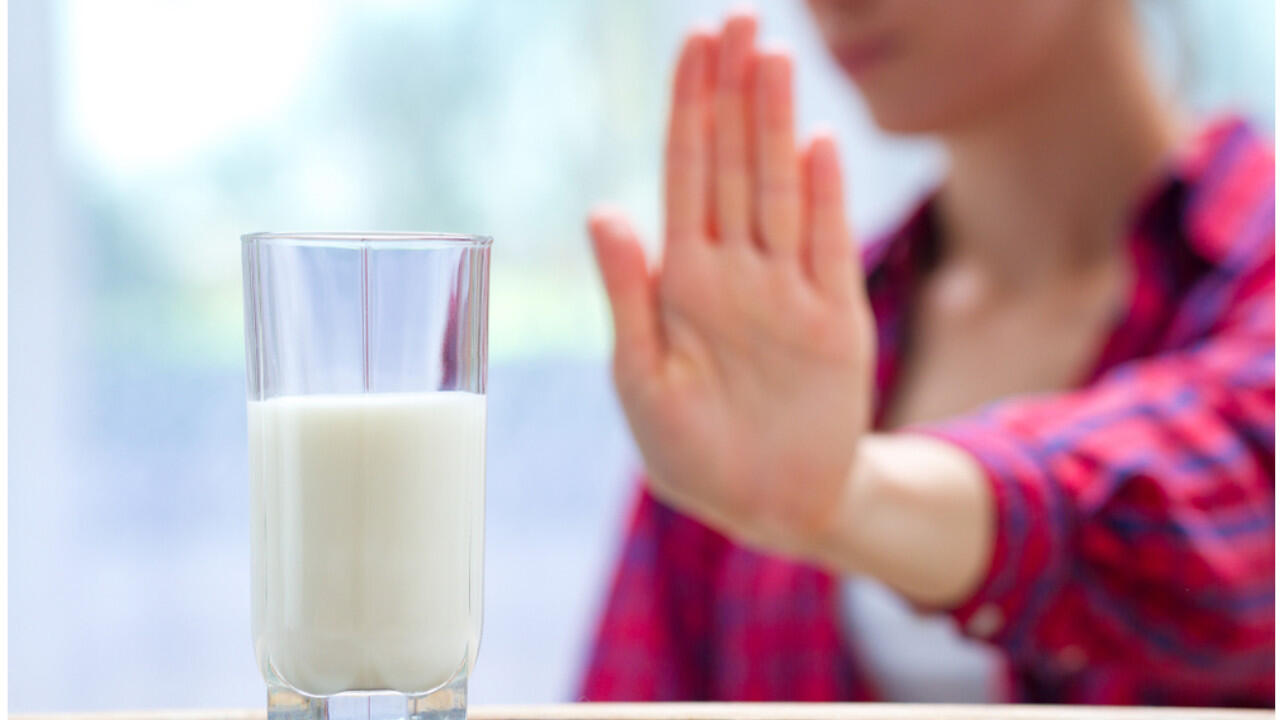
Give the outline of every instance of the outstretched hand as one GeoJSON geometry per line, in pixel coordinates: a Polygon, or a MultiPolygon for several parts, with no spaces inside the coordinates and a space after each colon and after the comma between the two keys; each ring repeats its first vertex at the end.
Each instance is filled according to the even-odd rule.
{"type": "Polygon", "coordinates": [[[616,333],[614,371],[619,394],[657,496],[740,540],[775,551],[802,553],[832,519],[849,482],[858,444],[870,421],[875,334],[844,210],[841,174],[834,140],[822,135],[796,150],[790,57],[754,48],[755,18],[740,14],[729,19],[719,36],[697,31],[686,39],[677,65],[666,150],[664,251],[660,269],[651,272],[631,225],[618,212],[598,211],[590,218],[590,232],[612,308],[616,333]]]}

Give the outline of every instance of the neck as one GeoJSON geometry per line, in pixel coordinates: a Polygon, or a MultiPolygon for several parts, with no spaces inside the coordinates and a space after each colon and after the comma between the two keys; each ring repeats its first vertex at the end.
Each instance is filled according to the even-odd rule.
{"type": "Polygon", "coordinates": [[[1000,103],[999,111],[973,118],[941,135],[951,159],[951,170],[938,198],[947,262],[962,263],[980,271],[994,283],[1015,288],[1115,255],[1133,204],[1175,148],[1180,134],[1176,115],[1149,81],[1138,44],[1131,40],[1138,32],[1127,3],[1102,3],[1105,12],[1125,12],[1125,18],[1087,18],[1080,21],[1093,25],[1072,34],[1078,47],[1057,49],[1032,80],[1034,86],[1019,89],[1016,99],[1000,103]]]}

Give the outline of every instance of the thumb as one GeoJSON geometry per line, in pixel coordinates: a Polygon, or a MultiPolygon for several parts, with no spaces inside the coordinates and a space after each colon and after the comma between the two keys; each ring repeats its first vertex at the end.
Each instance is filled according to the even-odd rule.
{"type": "Polygon", "coordinates": [[[655,289],[646,262],[643,250],[631,225],[621,213],[598,208],[589,218],[588,225],[597,262],[600,268],[613,315],[615,336],[615,371],[623,379],[649,373],[655,367],[660,355],[660,339],[655,289]]]}

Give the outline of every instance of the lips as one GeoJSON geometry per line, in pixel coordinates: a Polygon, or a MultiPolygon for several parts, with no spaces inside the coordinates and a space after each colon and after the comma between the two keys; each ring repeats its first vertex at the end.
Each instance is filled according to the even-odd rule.
{"type": "Polygon", "coordinates": [[[835,49],[835,56],[840,65],[847,71],[856,76],[866,74],[882,64],[894,52],[895,44],[889,37],[879,37],[864,41],[849,43],[835,49]]]}

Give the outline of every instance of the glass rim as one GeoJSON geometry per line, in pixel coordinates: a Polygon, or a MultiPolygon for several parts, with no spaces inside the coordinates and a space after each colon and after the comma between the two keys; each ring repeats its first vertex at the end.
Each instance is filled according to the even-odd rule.
{"type": "Polygon", "coordinates": [[[380,245],[390,247],[465,247],[486,248],[492,244],[492,236],[437,232],[403,232],[393,231],[345,232],[258,232],[241,235],[242,243],[263,243],[323,247],[366,247],[380,245]]]}

